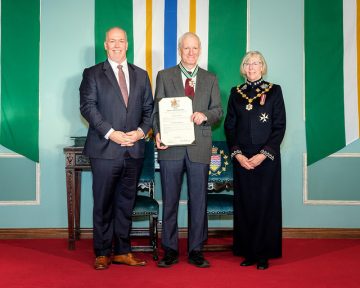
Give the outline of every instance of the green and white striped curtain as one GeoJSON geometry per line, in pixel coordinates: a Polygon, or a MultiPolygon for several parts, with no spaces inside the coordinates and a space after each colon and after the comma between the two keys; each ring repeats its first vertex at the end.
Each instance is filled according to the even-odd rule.
{"type": "Polygon", "coordinates": [[[37,163],[39,160],[39,150],[38,146],[39,130],[39,58],[40,36],[40,0],[1,0],[1,114],[0,137],[0,144],[17,153],[23,155],[37,163]]]}
{"type": "Polygon", "coordinates": [[[360,0],[305,0],[305,82],[307,159],[309,165],[341,149],[359,138],[359,87],[360,39],[359,35],[360,0]]]}

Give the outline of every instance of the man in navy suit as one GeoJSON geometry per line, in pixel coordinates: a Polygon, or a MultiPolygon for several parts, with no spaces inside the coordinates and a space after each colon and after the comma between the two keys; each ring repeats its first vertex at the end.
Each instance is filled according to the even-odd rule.
{"type": "Polygon", "coordinates": [[[153,98],[149,78],[147,72],[136,66],[127,62],[126,53],[128,46],[126,31],[116,26],[107,31],[104,45],[108,58],[105,62],[100,63],[84,70],[83,77],[80,87],[80,111],[89,124],[88,134],[84,149],[84,154],[89,156],[93,178],[93,196],[94,200],[93,217],[93,241],[95,256],[94,268],[98,270],[106,269],[111,263],[135,266],[143,266],[146,262],[137,258],[131,253],[130,234],[132,219],[131,219],[137,191],[137,186],[141,171],[144,155],[145,145],[144,138],[152,126],[151,116],[153,108],[153,98]],[[114,257],[110,258],[113,251],[114,257]]]}
{"type": "Polygon", "coordinates": [[[178,51],[181,58],[179,65],[160,71],[157,76],[155,96],[156,96],[156,103],[154,111],[153,127],[157,145],[161,176],[163,208],[162,225],[162,245],[165,251],[165,257],[158,262],[158,267],[168,267],[178,262],[178,226],[177,219],[179,199],[184,171],[186,171],[187,178],[188,206],[188,254],[190,263],[201,268],[209,267],[209,263],[202,254],[203,243],[207,238],[207,213],[206,215],[208,177],[212,143],[212,126],[219,121],[223,113],[221,105],[219,86],[215,75],[201,68],[197,64],[201,49],[201,43],[199,38],[195,33],[187,32],[179,38],[178,51]],[[165,97],[189,97],[192,101],[193,113],[190,120],[194,122],[195,144],[186,146],[164,146],[161,140],[160,122],[158,110],[158,102],[165,97]]]}

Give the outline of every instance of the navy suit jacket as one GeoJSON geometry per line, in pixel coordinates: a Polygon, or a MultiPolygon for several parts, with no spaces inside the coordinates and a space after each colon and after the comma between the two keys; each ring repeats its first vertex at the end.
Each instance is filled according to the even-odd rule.
{"type": "Polygon", "coordinates": [[[152,123],[153,97],[150,83],[148,75],[146,71],[132,64],[128,63],[130,87],[128,106],[126,107],[116,78],[109,62],[105,61],[89,68],[86,68],[83,73],[83,79],[80,86],[80,109],[82,116],[89,122],[89,128],[87,138],[84,149],[84,154],[92,158],[113,159],[123,157],[125,153],[133,158],[144,158],[145,143],[144,140],[137,141],[133,147],[124,147],[110,140],[104,138],[107,132],[112,128],[117,131],[129,132],[140,127],[146,135],[151,127],[152,123]]]}

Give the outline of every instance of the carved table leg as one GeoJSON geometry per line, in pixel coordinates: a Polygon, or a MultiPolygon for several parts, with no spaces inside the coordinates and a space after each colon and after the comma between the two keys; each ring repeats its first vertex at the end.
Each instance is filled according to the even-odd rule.
{"type": "Polygon", "coordinates": [[[74,250],[75,248],[75,240],[74,225],[74,221],[75,199],[75,170],[73,169],[66,169],[66,181],[67,197],[68,219],[68,249],[70,250],[74,250]]]}
{"type": "Polygon", "coordinates": [[[80,239],[80,219],[81,199],[81,171],[75,171],[75,239],[78,240],[80,239]]]}

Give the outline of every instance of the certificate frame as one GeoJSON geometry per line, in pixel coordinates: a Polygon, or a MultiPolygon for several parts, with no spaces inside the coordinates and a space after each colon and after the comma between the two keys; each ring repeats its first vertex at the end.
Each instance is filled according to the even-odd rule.
{"type": "Polygon", "coordinates": [[[166,97],[159,100],[159,111],[160,133],[162,144],[166,146],[180,146],[195,145],[195,133],[194,124],[191,120],[191,115],[193,114],[192,101],[189,97],[166,97]]]}

